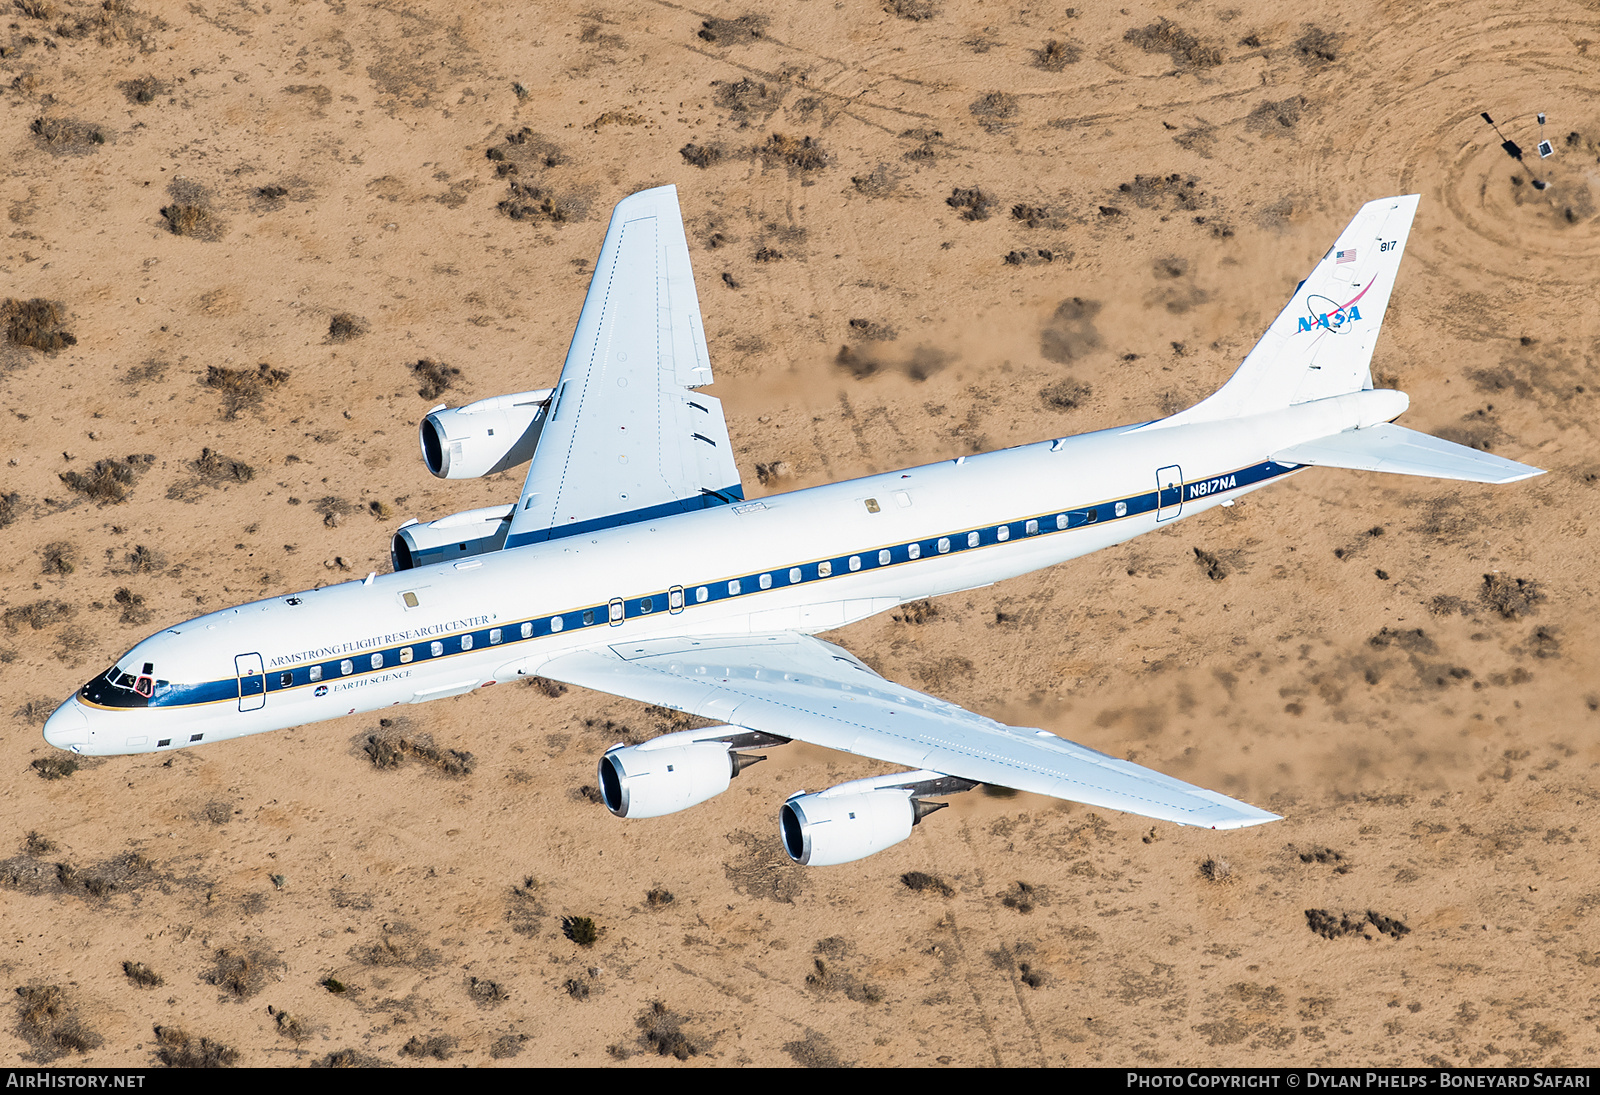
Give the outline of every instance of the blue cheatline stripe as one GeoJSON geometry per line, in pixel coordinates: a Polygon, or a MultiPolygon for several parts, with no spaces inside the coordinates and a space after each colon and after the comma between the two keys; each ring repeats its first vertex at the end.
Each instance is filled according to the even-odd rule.
{"type": "Polygon", "coordinates": [[[662,517],[692,512],[743,500],[742,484],[735,483],[718,491],[708,491],[700,495],[594,519],[549,528],[524,531],[508,537],[503,549],[508,549],[594,531],[624,526],[662,517]]]}
{"type": "MultiPolygon", "coordinates": [[[[744,597],[757,592],[905,565],[915,560],[928,559],[1129,519],[1159,508],[1159,491],[1154,491],[949,534],[867,549],[860,552],[681,587],[683,610],[744,597]]],[[[605,627],[609,622],[609,601],[546,616],[485,627],[436,639],[404,644],[265,674],[268,693],[327,685],[495,647],[508,647],[569,631],[605,627]],[[401,662],[401,651],[409,649],[411,661],[401,662]]],[[[1299,466],[1269,461],[1181,485],[1186,503],[1250,486],[1299,470],[1299,466]]],[[[198,684],[174,684],[155,692],[149,707],[179,707],[237,700],[238,680],[232,677],[198,684]]],[[[674,588],[623,599],[625,621],[670,612],[674,588]]]]}

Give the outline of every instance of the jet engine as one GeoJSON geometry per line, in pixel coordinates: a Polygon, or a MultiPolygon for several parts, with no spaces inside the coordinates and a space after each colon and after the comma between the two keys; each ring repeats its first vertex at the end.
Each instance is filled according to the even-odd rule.
{"type": "Polygon", "coordinates": [[[780,829],[784,849],[792,860],[802,865],[823,866],[842,864],[872,855],[906,839],[922,818],[948,804],[928,801],[922,796],[954,793],[972,788],[976,783],[926,771],[856,780],[819,793],[799,792],[788,799],[780,810],[780,829]]]}
{"type": "Polygon", "coordinates": [[[766,757],[737,753],[735,749],[785,743],[786,739],[727,725],[664,735],[637,746],[614,745],[599,761],[598,774],[602,798],[608,810],[618,817],[645,818],[670,814],[704,802],[727,789],[733,775],[766,757]]]}
{"type": "Polygon", "coordinates": [[[426,523],[408,522],[397,530],[391,541],[392,568],[397,572],[499,550],[505,544],[514,509],[514,504],[470,510],[426,523]]]}
{"type": "Polygon", "coordinates": [[[531,460],[544,424],[552,389],[491,397],[454,409],[441,404],[427,413],[419,428],[422,452],[429,471],[437,477],[449,479],[477,478],[513,467],[531,460]]]}

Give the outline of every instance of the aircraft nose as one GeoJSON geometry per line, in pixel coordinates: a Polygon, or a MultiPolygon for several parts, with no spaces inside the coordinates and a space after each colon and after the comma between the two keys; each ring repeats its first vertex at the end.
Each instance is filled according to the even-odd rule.
{"type": "Polygon", "coordinates": [[[88,744],[90,739],[89,723],[85,713],[79,704],[70,699],[52,714],[45,724],[43,735],[47,743],[56,748],[75,750],[88,744]]]}

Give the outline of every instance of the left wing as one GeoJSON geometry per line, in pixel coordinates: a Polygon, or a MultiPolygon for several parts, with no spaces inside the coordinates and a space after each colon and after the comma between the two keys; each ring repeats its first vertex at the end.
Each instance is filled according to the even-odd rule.
{"type": "Polygon", "coordinates": [[[704,333],[675,186],[634,193],[616,205],[505,543],[506,548],[740,500],[743,496],[719,400],[690,390],[712,382],[704,333]]]}
{"type": "Polygon", "coordinates": [[[560,681],[689,712],[745,728],[920,769],[1193,826],[1228,829],[1277,820],[1277,815],[1059,738],[1046,730],[1011,727],[886,680],[841,648],[807,635],[787,633],[719,638],[673,638],[624,643],[562,655],[537,667],[538,674],[560,681]]]}

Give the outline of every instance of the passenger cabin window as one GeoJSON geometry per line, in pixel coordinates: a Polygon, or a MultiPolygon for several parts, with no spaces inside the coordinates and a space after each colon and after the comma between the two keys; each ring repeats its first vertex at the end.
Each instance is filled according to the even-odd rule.
{"type": "Polygon", "coordinates": [[[966,539],[967,547],[971,548],[979,546],[980,539],[980,535],[976,530],[968,533],[966,539]]]}
{"type": "Polygon", "coordinates": [[[940,554],[949,553],[951,546],[951,540],[947,537],[941,537],[937,542],[937,550],[940,554]]]}
{"type": "Polygon", "coordinates": [[[340,661],[340,675],[349,675],[353,670],[353,662],[348,659],[340,661]]]}
{"type": "Polygon", "coordinates": [[[730,596],[738,596],[741,592],[741,582],[738,580],[731,580],[728,584],[728,592],[730,596]]]}
{"type": "Polygon", "coordinates": [[[489,640],[491,645],[499,644],[503,638],[503,629],[499,628],[495,628],[490,630],[489,640]]]}
{"type": "Polygon", "coordinates": [[[1007,541],[1010,537],[1010,530],[1008,525],[1001,525],[997,531],[997,540],[1002,541],[1007,541]]]}
{"type": "Polygon", "coordinates": [[[848,569],[853,572],[860,570],[862,565],[860,556],[851,556],[848,561],[848,569]]]}
{"type": "Polygon", "coordinates": [[[647,597],[640,600],[641,614],[647,614],[653,611],[653,598],[647,597]]]}
{"type": "Polygon", "coordinates": [[[322,680],[322,665],[314,665],[309,668],[308,677],[309,681],[316,682],[322,680]]]}
{"type": "Polygon", "coordinates": [[[1099,512],[1097,508],[1092,508],[1087,511],[1086,518],[1086,523],[1092,524],[1097,522],[1099,517],[1099,512]]]}
{"type": "Polygon", "coordinates": [[[1114,511],[1117,517],[1124,517],[1127,513],[1127,506],[1125,502],[1120,502],[1115,503],[1114,511]]]}
{"type": "Polygon", "coordinates": [[[430,643],[430,655],[433,657],[438,657],[443,655],[444,651],[443,643],[440,641],[434,641],[430,643]]]}
{"type": "Polygon", "coordinates": [[[889,549],[881,549],[878,554],[878,562],[880,566],[886,566],[890,564],[892,557],[891,553],[889,549]]]}
{"type": "Polygon", "coordinates": [[[461,636],[460,644],[460,648],[463,652],[470,651],[473,647],[473,637],[470,633],[461,636]]]}
{"type": "Polygon", "coordinates": [[[1031,519],[1026,522],[1025,531],[1026,535],[1036,535],[1039,531],[1039,522],[1035,519],[1031,519]]]}
{"type": "Polygon", "coordinates": [[[676,611],[681,610],[684,606],[684,596],[682,588],[675,588],[669,592],[669,611],[676,611]]]}
{"type": "Polygon", "coordinates": [[[283,672],[279,674],[279,687],[285,688],[291,687],[293,682],[293,676],[292,672],[283,672]]]}
{"type": "Polygon", "coordinates": [[[801,567],[790,568],[789,575],[789,584],[797,584],[801,582],[803,577],[801,567]]]}
{"type": "Polygon", "coordinates": [[[823,561],[818,564],[817,571],[819,577],[827,577],[831,575],[832,571],[832,565],[830,561],[823,561]]]}
{"type": "Polygon", "coordinates": [[[758,581],[759,587],[764,590],[770,588],[772,584],[772,578],[770,573],[760,575],[758,581]]]}
{"type": "Polygon", "coordinates": [[[921,552],[921,547],[919,543],[913,543],[908,546],[908,558],[914,560],[920,558],[921,552]]]}
{"type": "Polygon", "coordinates": [[[383,668],[384,663],[384,657],[382,653],[374,653],[370,659],[370,668],[375,669],[383,668]]]}
{"type": "Polygon", "coordinates": [[[531,621],[522,623],[520,630],[520,638],[527,639],[531,637],[533,625],[531,621]]]}
{"type": "Polygon", "coordinates": [[[412,647],[402,647],[399,652],[399,660],[401,664],[408,664],[413,660],[414,654],[412,647]]]}
{"type": "Polygon", "coordinates": [[[595,615],[593,609],[583,611],[582,619],[583,625],[586,626],[592,625],[595,621],[595,615]]]}
{"type": "MultiPolygon", "coordinates": [[[[550,629],[552,633],[560,632],[564,626],[564,617],[557,615],[550,618],[550,629]]],[[[592,612],[585,614],[592,619],[592,612]]],[[[524,625],[530,627],[532,625],[524,625]]]]}
{"type": "Polygon", "coordinates": [[[1066,514],[1060,514],[1055,519],[1056,527],[1058,530],[1067,528],[1068,524],[1068,519],[1066,514]]]}
{"type": "Polygon", "coordinates": [[[624,606],[622,600],[618,599],[609,602],[609,620],[612,625],[620,624],[624,618],[624,606]]]}
{"type": "Polygon", "coordinates": [[[709,597],[709,591],[707,587],[701,586],[696,589],[695,594],[695,599],[697,603],[703,603],[707,601],[709,597]]]}

